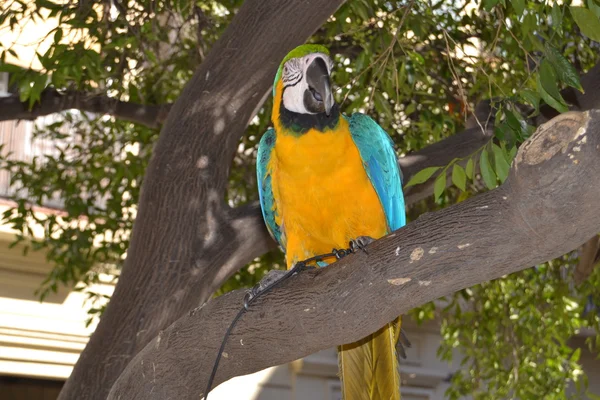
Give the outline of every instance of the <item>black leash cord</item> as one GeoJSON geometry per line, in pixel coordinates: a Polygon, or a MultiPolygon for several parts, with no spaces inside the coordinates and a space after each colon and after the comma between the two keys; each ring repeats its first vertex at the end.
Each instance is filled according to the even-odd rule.
{"type": "Polygon", "coordinates": [[[220,347],[217,358],[215,361],[208,383],[204,399],[207,400],[209,391],[211,390],[212,384],[218,368],[219,362],[228,338],[233,328],[246,310],[243,306],[239,311],[234,319],[228,328],[225,335],[220,347]]]}
{"type": "Polygon", "coordinates": [[[333,257],[339,259],[351,253],[352,249],[334,249],[333,252],[309,258],[297,263],[280,278],[261,289],[256,287],[245,295],[243,306],[229,326],[222,341],[209,379],[204,397],[204,400],[208,400],[208,393],[210,392],[219,364],[223,351],[231,332],[241,317],[248,309],[251,304],[261,295],[269,291],[293,275],[308,267],[308,263],[315,261],[321,261],[325,258],[329,258],[333,257]]]}

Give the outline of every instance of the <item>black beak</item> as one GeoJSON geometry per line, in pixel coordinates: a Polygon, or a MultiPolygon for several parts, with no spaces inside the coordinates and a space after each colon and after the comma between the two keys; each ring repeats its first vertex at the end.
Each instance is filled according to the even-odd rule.
{"type": "Polygon", "coordinates": [[[327,116],[329,116],[334,103],[331,87],[331,81],[325,61],[320,57],[316,57],[307,68],[306,77],[310,93],[312,96],[311,103],[314,103],[311,108],[316,108],[318,112],[325,112],[327,116]]]}

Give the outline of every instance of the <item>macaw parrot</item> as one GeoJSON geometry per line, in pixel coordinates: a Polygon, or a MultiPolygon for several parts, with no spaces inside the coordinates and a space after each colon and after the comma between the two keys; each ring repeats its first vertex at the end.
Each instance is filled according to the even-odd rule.
{"type": "MultiPolygon", "coordinates": [[[[274,80],[272,120],[274,127],[264,134],[259,145],[257,159],[257,176],[260,202],[264,219],[270,233],[284,250],[288,269],[298,262],[314,256],[331,252],[333,248],[346,248],[350,242],[366,246],[365,238],[379,238],[405,225],[405,210],[400,173],[392,141],[385,131],[370,117],[357,113],[349,117],[341,113],[333,97],[330,75],[333,63],[326,48],[319,45],[302,45],[291,51],[281,62],[274,80]]],[[[357,343],[343,345],[338,348],[338,355],[344,400],[400,400],[400,381],[396,348],[400,335],[400,317],[357,343]]]]}

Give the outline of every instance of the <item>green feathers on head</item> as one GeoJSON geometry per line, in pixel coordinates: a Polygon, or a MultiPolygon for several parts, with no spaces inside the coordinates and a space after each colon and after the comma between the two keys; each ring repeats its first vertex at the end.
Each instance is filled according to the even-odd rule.
{"type": "Polygon", "coordinates": [[[277,83],[281,77],[283,66],[289,59],[303,57],[309,54],[314,53],[323,53],[329,56],[329,52],[327,48],[321,45],[315,44],[305,44],[299,46],[295,48],[287,54],[281,62],[274,80],[273,89],[273,96],[275,96],[275,90],[277,83]]]}

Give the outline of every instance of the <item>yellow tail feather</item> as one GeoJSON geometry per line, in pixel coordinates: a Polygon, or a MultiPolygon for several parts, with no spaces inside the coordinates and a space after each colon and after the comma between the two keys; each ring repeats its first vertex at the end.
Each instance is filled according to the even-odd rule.
{"type": "Polygon", "coordinates": [[[399,316],[395,321],[388,324],[376,332],[355,343],[339,346],[338,351],[338,356],[343,398],[345,400],[400,400],[400,377],[398,367],[398,361],[395,348],[400,334],[401,320],[399,316]]]}

